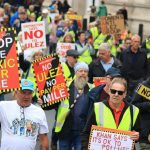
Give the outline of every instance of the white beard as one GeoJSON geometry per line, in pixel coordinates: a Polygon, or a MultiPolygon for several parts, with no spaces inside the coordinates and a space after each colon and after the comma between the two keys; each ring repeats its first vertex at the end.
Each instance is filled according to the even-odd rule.
{"type": "Polygon", "coordinates": [[[88,82],[88,77],[84,78],[85,77],[76,77],[74,82],[75,86],[77,89],[82,90],[88,82]]]}

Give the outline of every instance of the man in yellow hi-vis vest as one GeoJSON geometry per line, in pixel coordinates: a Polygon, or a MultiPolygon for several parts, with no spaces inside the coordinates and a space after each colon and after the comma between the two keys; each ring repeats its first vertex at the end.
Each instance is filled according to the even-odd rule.
{"type": "Polygon", "coordinates": [[[90,131],[92,125],[97,125],[102,127],[116,129],[128,131],[133,131],[133,134],[131,135],[131,139],[135,140],[135,141],[139,139],[139,132],[141,127],[140,126],[139,109],[133,105],[131,105],[127,103],[123,100],[126,96],[127,85],[126,81],[122,78],[114,78],[111,83],[110,85],[109,92],[110,97],[108,101],[99,102],[94,104],[94,106],[93,110],[89,116],[88,120],[84,129],[82,133],[81,140],[82,138],[82,150],[87,150],[88,142],[90,131]]]}
{"type": "Polygon", "coordinates": [[[72,82],[75,76],[74,66],[77,62],[78,54],[77,50],[68,50],[66,54],[66,62],[62,62],[62,66],[64,75],[65,78],[67,83],[71,82],[71,80],[72,82]]]}
{"type": "Polygon", "coordinates": [[[57,132],[59,142],[59,146],[60,150],[68,150],[72,149],[73,146],[74,150],[78,150],[81,149],[81,145],[80,132],[82,131],[86,121],[86,120],[87,119],[83,120],[80,115],[82,114],[83,115],[87,115],[89,108],[85,107],[90,105],[88,105],[86,99],[88,93],[91,88],[90,84],[88,84],[88,66],[87,64],[83,62],[80,62],[75,65],[75,79],[71,83],[69,87],[69,90],[70,98],[63,101],[59,104],[56,118],[55,131],[56,134],[57,132]],[[86,113],[84,114],[82,113],[83,110],[86,113]]]}
{"type": "Polygon", "coordinates": [[[92,40],[88,39],[86,40],[85,32],[84,31],[80,31],[78,34],[78,39],[80,40],[76,41],[76,50],[78,51],[79,55],[78,61],[88,63],[86,64],[90,64],[92,61],[92,57],[95,53],[95,51],[92,46],[91,41],[92,40]]]}

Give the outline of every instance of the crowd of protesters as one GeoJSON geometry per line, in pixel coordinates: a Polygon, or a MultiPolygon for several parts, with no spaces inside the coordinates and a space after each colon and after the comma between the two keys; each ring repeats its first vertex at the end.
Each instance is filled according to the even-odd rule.
{"type": "MultiPolygon", "coordinates": [[[[58,140],[59,142],[59,150],[71,150],[73,146],[75,150],[87,149],[90,129],[92,124],[109,128],[134,131],[131,137],[134,141],[139,141],[141,150],[150,150],[150,123],[149,119],[150,107],[150,101],[136,93],[136,89],[140,83],[143,84],[149,88],[150,64],[150,37],[146,37],[145,41],[141,42],[141,37],[128,29],[127,16],[127,12],[125,12],[125,30],[118,36],[103,33],[100,26],[100,16],[105,16],[110,15],[105,5],[104,1],[102,1],[101,5],[95,14],[95,22],[89,22],[86,30],[83,30],[83,25],[82,20],[67,19],[66,15],[80,15],[71,8],[67,1],[54,0],[46,7],[42,5],[43,1],[39,1],[38,5],[35,1],[2,1],[0,9],[0,28],[8,28],[13,27],[17,30],[18,41],[19,61],[22,74],[22,78],[26,79],[32,87],[32,90],[28,87],[22,89],[15,95],[18,104],[20,99],[27,94],[29,97],[27,99],[31,100],[31,94],[33,102],[38,102],[41,106],[41,99],[39,98],[35,88],[36,86],[35,80],[33,76],[32,61],[41,58],[46,55],[57,53],[56,48],[58,43],[75,43],[75,49],[71,49],[67,51],[65,59],[61,62],[64,74],[69,91],[70,97],[64,101],[51,106],[49,109],[56,109],[56,122],[53,131],[51,149],[56,150],[58,149],[58,140]],[[28,50],[26,51],[23,44],[22,37],[21,24],[35,21],[44,21],[45,25],[46,48],[31,52],[28,50]],[[106,77],[106,83],[95,88],[93,82],[94,77],[106,77]],[[101,118],[102,117],[104,122],[100,122],[97,118],[101,118]],[[106,114],[111,116],[108,120],[106,114]],[[134,108],[135,113],[131,114],[134,108]],[[103,112],[99,109],[103,107],[103,112]],[[22,97],[18,97],[19,93],[22,97]]],[[[47,136],[48,130],[44,114],[40,119],[44,120],[44,124],[40,124],[44,130],[40,130],[40,141],[45,140],[46,145],[43,149],[48,147],[47,140],[47,136]]],[[[0,104],[0,117],[5,113],[6,105],[4,104],[0,104]]],[[[5,129],[5,117],[0,119],[2,126],[2,130],[5,129]]],[[[0,100],[5,100],[4,97],[5,93],[0,93],[0,100]]],[[[121,14],[125,7],[116,12],[116,14],[121,14]]],[[[24,112],[26,106],[20,105],[24,112]]],[[[4,143],[8,141],[3,141],[3,149],[5,149],[4,143]]],[[[34,108],[38,113],[41,111],[34,108]]],[[[40,143],[44,146],[44,141],[40,143]]],[[[9,117],[10,120],[12,118],[6,113],[9,117]]],[[[25,85],[22,80],[23,87],[25,85]]]]}

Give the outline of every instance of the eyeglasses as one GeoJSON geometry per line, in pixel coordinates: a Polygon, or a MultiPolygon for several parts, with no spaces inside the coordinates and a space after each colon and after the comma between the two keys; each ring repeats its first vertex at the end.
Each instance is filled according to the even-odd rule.
{"type": "Polygon", "coordinates": [[[115,94],[118,93],[118,95],[123,95],[124,93],[124,91],[114,90],[116,89],[110,89],[111,94],[115,94]]]}

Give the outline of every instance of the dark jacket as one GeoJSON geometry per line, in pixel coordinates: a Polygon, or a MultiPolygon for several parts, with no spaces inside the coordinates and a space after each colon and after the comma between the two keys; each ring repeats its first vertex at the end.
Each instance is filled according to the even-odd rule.
{"type": "MultiPolygon", "coordinates": [[[[141,134],[139,142],[144,143],[148,143],[149,145],[148,139],[148,135],[150,135],[150,101],[145,98],[141,96],[135,92],[134,94],[132,103],[140,109],[141,115],[141,134]]],[[[150,88],[150,79],[149,77],[146,81],[142,82],[142,84],[149,88],[150,88]]]]}
{"type": "Polygon", "coordinates": [[[102,100],[100,100],[101,95],[104,89],[105,85],[100,85],[102,86],[98,86],[92,89],[91,90],[88,94],[88,100],[90,105],[89,108],[89,112],[91,112],[94,104],[96,102],[104,101],[102,100]]]}
{"type": "MultiPolygon", "coordinates": [[[[73,107],[70,112],[66,119],[61,131],[58,133],[58,137],[61,139],[71,136],[72,132],[73,122],[74,124],[73,120],[74,122],[73,118],[74,114],[74,107],[73,107]]],[[[88,112],[89,108],[88,109],[89,104],[88,103],[87,105],[88,101],[86,101],[87,97],[87,93],[89,92],[89,87],[87,84],[84,89],[84,93],[85,97],[84,98],[85,100],[81,107],[81,109],[82,109],[84,113],[81,114],[85,116],[86,116],[88,112]]],[[[69,106],[71,106],[74,102],[74,91],[75,89],[74,82],[72,82],[69,88],[70,89],[69,92],[70,96],[69,101],[69,106]]],[[[82,131],[84,126],[86,122],[86,120],[82,119],[80,127],[81,131],[82,131]]],[[[88,117],[84,117],[85,119],[88,117]]],[[[78,99],[77,102],[78,104],[78,99]]]]}
{"type": "Polygon", "coordinates": [[[140,80],[141,78],[145,78],[145,77],[147,73],[148,63],[146,52],[144,49],[139,49],[137,53],[134,53],[131,51],[131,47],[129,47],[129,48],[123,51],[122,52],[120,56],[120,59],[122,63],[122,74],[128,81],[131,80],[140,80]]]}
{"type": "MultiPolygon", "coordinates": [[[[102,86],[98,86],[92,89],[88,92],[86,101],[87,101],[86,105],[88,106],[85,106],[86,109],[83,109],[80,115],[80,118],[83,118],[81,119],[86,121],[87,120],[87,116],[91,113],[93,106],[95,102],[99,102],[103,100],[100,100],[101,95],[103,90],[104,90],[105,85],[100,85],[102,86]],[[87,109],[88,109],[88,113],[87,110],[87,109]]],[[[85,127],[85,124],[84,125],[85,127]]]]}
{"type": "Polygon", "coordinates": [[[30,61],[24,59],[24,55],[25,54],[21,53],[19,55],[19,61],[20,67],[23,71],[24,72],[28,71],[30,69],[31,63],[32,62],[28,62],[30,61]]]}
{"type": "MultiPolygon", "coordinates": [[[[93,77],[104,77],[106,72],[103,67],[101,63],[99,58],[97,58],[97,59],[92,61],[89,66],[89,82],[92,83],[93,83],[93,77]]],[[[119,60],[115,58],[114,59],[114,65],[113,63],[112,67],[121,68],[121,64],[119,60]]]]}
{"type": "MultiPolygon", "coordinates": [[[[82,149],[83,150],[87,150],[89,139],[90,132],[91,130],[91,126],[93,125],[97,125],[95,116],[94,109],[93,109],[91,113],[88,117],[88,119],[84,129],[82,133],[81,133],[82,149]]],[[[139,131],[140,131],[140,117],[138,114],[138,117],[133,128],[132,129],[132,130],[139,131]]],[[[125,101],[125,106],[121,114],[119,122],[121,122],[121,118],[123,117],[125,111],[130,105],[126,102],[125,101]]],[[[113,112],[113,111],[110,107],[108,103],[108,101],[104,101],[103,103],[111,110],[113,115],[114,115],[113,112]]]]}

